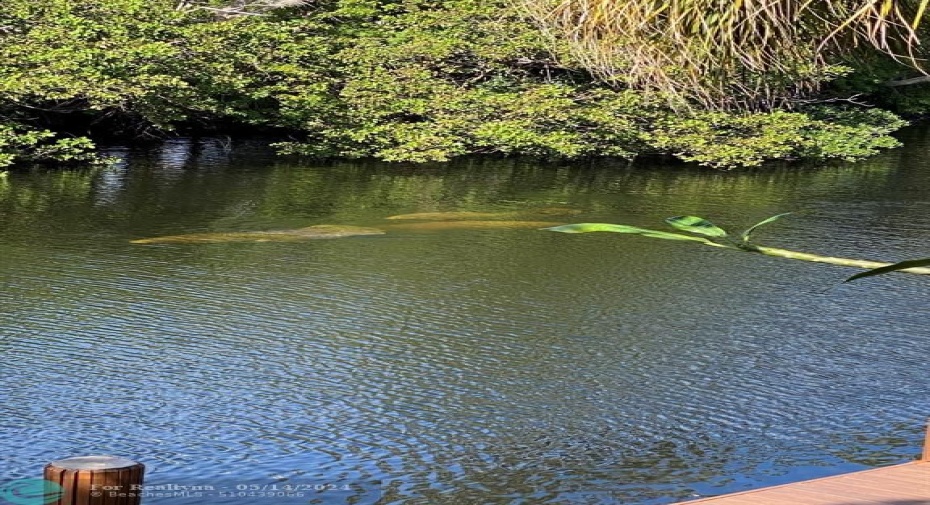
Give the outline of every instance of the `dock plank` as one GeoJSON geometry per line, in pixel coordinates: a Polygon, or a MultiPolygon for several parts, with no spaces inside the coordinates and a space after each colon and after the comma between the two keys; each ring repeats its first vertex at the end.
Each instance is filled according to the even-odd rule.
{"type": "Polygon", "coordinates": [[[686,505],[704,504],[709,505],[930,505],[930,462],[917,461],[898,465],[856,472],[724,495],[682,502],[686,505]]]}

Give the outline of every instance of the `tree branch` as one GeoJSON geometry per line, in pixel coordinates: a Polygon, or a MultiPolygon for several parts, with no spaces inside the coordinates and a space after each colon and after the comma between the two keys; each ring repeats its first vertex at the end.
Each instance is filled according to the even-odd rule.
{"type": "Polygon", "coordinates": [[[925,75],[918,77],[900,80],[888,81],[881,84],[884,86],[891,87],[895,87],[904,86],[923,83],[930,82],[930,75],[925,75]]]}

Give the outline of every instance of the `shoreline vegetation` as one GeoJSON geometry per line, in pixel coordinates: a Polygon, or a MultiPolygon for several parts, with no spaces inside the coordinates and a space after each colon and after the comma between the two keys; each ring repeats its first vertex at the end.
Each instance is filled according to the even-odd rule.
{"type": "Polygon", "coordinates": [[[852,1],[804,3],[808,11],[788,7],[799,3],[769,0],[757,3],[697,0],[655,11],[655,2],[520,0],[262,0],[248,1],[129,0],[9,0],[0,7],[0,167],[39,162],[58,164],[106,162],[95,153],[94,139],[159,139],[175,135],[260,134],[280,139],[274,146],[282,153],[325,158],[361,158],[395,162],[444,162],[456,157],[487,154],[560,160],[661,154],[719,169],[759,166],[772,160],[859,160],[899,144],[890,134],[930,111],[930,87],[918,68],[925,2],[883,0],[873,12],[852,1]]]}

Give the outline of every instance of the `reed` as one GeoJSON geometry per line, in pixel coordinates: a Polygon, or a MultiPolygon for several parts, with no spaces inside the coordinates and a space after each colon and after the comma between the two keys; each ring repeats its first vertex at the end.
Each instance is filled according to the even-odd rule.
{"type": "Polygon", "coordinates": [[[795,0],[511,0],[549,36],[554,46],[565,48],[567,56],[605,82],[614,86],[637,88],[665,98],[675,106],[697,105],[709,109],[768,110],[785,106],[818,90],[822,84],[844,71],[837,59],[859,50],[879,51],[915,67],[918,63],[916,31],[930,0],[859,0],[855,1],[795,0]]]}

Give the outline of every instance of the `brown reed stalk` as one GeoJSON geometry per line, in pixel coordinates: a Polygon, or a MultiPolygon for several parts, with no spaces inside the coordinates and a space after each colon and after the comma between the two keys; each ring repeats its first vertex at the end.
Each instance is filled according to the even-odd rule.
{"type": "Polygon", "coordinates": [[[697,105],[708,109],[765,110],[787,106],[794,100],[815,92],[831,76],[831,64],[839,56],[867,48],[880,51],[919,69],[916,51],[919,41],[916,30],[930,0],[793,0],[513,0],[556,44],[567,48],[568,57],[606,83],[648,91],[664,97],[675,106],[697,105]]]}

